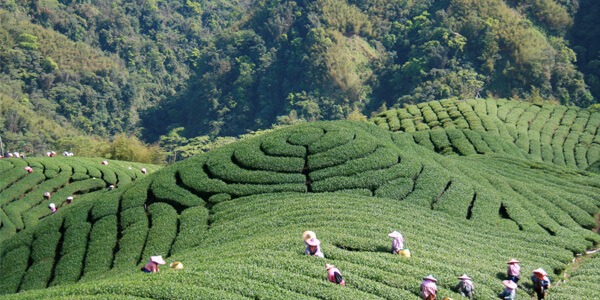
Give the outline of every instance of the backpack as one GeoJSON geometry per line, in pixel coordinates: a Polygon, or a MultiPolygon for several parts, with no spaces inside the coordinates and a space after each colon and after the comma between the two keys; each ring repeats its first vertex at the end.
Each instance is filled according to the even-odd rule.
{"type": "Polygon", "coordinates": [[[334,275],[335,279],[335,283],[338,284],[340,284],[343,280],[342,276],[339,272],[335,272],[334,275]]]}

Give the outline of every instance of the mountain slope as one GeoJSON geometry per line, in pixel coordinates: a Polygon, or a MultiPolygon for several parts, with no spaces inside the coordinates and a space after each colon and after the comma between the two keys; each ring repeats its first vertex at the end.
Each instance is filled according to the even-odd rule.
{"type": "MultiPolygon", "coordinates": [[[[592,231],[600,205],[598,175],[529,159],[517,146],[495,135],[489,135],[499,147],[485,154],[454,155],[444,156],[418,144],[414,136],[407,133],[393,133],[369,124],[354,122],[318,122],[289,127],[226,146],[172,165],[136,183],[98,197],[90,197],[43,220],[38,226],[24,230],[2,244],[0,272],[3,293],[57,287],[14,295],[15,298],[63,297],[68,295],[106,297],[115,294],[137,297],[193,297],[194,293],[207,292],[207,298],[390,298],[417,299],[420,278],[430,273],[438,277],[442,296],[457,297],[451,290],[460,274],[466,273],[474,277],[480,297],[492,298],[499,292],[506,260],[514,256],[523,262],[524,275],[539,266],[552,271],[554,280],[570,263],[574,255],[600,244],[600,236],[592,231]],[[184,263],[184,270],[170,271],[165,268],[157,275],[140,274],[139,268],[149,256],[158,254],[184,263]],[[304,256],[300,234],[307,229],[314,230],[323,242],[325,260],[304,256]],[[414,257],[406,259],[389,254],[387,232],[401,230],[414,257]],[[333,263],[341,269],[348,284],[345,288],[335,287],[325,281],[324,262],[333,263]]],[[[596,295],[598,290],[582,289],[588,295],[596,295]]],[[[460,149],[459,142],[451,139],[451,144],[460,149]]],[[[520,297],[526,297],[526,290],[519,290],[520,297]]]]}

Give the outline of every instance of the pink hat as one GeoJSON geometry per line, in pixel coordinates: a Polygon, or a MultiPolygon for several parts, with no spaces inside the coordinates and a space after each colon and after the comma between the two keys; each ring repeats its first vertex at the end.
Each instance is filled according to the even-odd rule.
{"type": "Polygon", "coordinates": [[[162,265],[166,264],[166,263],[162,257],[162,256],[158,255],[160,256],[152,256],[150,257],[150,261],[156,263],[160,265],[162,265]]]}
{"type": "Polygon", "coordinates": [[[335,267],[334,265],[329,264],[325,264],[325,269],[328,270],[335,267]]]}
{"type": "Polygon", "coordinates": [[[388,236],[392,238],[398,238],[403,236],[397,231],[394,231],[388,234],[388,236]]]}
{"type": "Polygon", "coordinates": [[[466,280],[471,280],[471,278],[470,278],[465,274],[464,274],[459,277],[457,278],[461,279],[466,280]]]}
{"type": "Polygon", "coordinates": [[[321,242],[316,238],[310,238],[306,240],[306,243],[310,246],[319,246],[321,242]]]}
{"type": "Polygon", "coordinates": [[[507,263],[508,264],[519,263],[521,262],[515,259],[510,259],[507,263]]]}
{"type": "Polygon", "coordinates": [[[514,282],[510,280],[505,280],[501,283],[503,283],[503,285],[510,289],[515,289],[517,288],[517,284],[514,282]]]}
{"type": "Polygon", "coordinates": [[[434,278],[433,275],[429,274],[431,275],[427,275],[429,276],[423,278],[423,280],[428,280],[432,281],[437,282],[437,279],[434,278]]]}
{"type": "Polygon", "coordinates": [[[536,269],[532,272],[535,273],[540,274],[544,276],[547,276],[548,275],[545,270],[541,269],[543,268],[539,268],[537,269],[536,269]]]}

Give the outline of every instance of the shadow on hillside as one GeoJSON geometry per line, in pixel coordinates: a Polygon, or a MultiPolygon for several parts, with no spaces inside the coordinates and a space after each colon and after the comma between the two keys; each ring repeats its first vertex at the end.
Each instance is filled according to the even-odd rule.
{"type": "Polygon", "coordinates": [[[348,251],[357,252],[366,252],[385,253],[390,253],[390,247],[383,246],[379,245],[374,249],[364,249],[351,247],[339,244],[334,244],[335,247],[339,249],[348,251]]]}

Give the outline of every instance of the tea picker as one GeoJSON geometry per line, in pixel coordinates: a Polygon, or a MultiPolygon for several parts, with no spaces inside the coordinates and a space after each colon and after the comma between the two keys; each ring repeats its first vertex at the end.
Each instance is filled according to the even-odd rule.
{"type": "Polygon", "coordinates": [[[154,273],[159,272],[159,265],[163,265],[166,264],[166,263],[160,254],[159,256],[151,256],[149,261],[141,270],[146,273],[154,273]]]}
{"type": "Polygon", "coordinates": [[[328,279],[329,281],[340,285],[345,286],[345,282],[342,276],[340,271],[334,265],[326,264],[325,265],[325,269],[327,270],[328,274],[328,279]]]}
{"type": "Polygon", "coordinates": [[[321,250],[320,245],[321,242],[316,238],[310,238],[305,241],[305,242],[307,246],[305,252],[306,255],[316,256],[319,257],[324,258],[324,255],[321,250]]]}
{"type": "Polygon", "coordinates": [[[437,291],[437,284],[436,286],[437,279],[435,279],[431,274],[426,277],[423,278],[423,281],[420,287],[421,292],[420,294],[422,299],[427,300],[434,300],[436,299],[437,291]]]}
{"type": "Polygon", "coordinates": [[[505,280],[502,282],[505,287],[504,291],[500,294],[500,298],[504,300],[515,300],[516,295],[517,283],[514,282],[510,280],[505,280]]]}
{"type": "Polygon", "coordinates": [[[392,244],[391,253],[394,254],[398,254],[405,257],[410,257],[410,251],[408,248],[404,248],[404,239],[402,235],[398,231],[394,231],[388,234],[388,236],[394,240],[392,240],[392,244]]]}
{"type": "Polygon", "coordinates": [[[508,266],[507,269],[507,273],[508,279],[516,283],[520,280],[520,269],[519,261],[515,259],[511,259],[507,262],[508,266]]]}
{"type": "Polygon", "coordinates": [[[457,278],[461,280],[460,281],[455,288],[457,292],[459,292],[462,296],[466,297],[471,300],[473,299],[474,289],[475,291],[474,285],[470,278],[465,274],[457,278]]]}
{"type": "Polygon", "coordinates": [[[549,288],[550,284],[550,279],[548,278],[548,274],[541,268],[534,270],[530,280],[532,280],[537,297],[538,300],[543,300],[547,294],[547,289],[549,288]]]}

